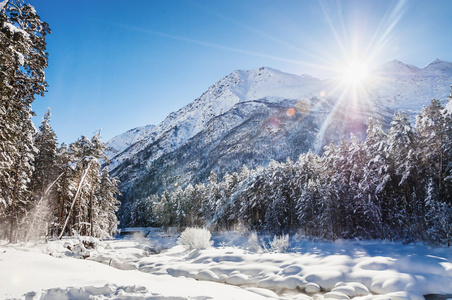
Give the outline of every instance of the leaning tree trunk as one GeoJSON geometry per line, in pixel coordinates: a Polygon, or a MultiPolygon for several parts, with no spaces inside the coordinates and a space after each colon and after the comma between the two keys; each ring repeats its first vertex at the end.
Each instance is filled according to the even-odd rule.
{"type": "Polygon", "coordinates": [[[28,242],[32,232],[35,226],[34,225],[42,203],[45,198],[45,197],[49,192],[56,182],[63,176],[65,172],[63,172],[52,182],[42,194],[40,199],[36,206],[34,215],[28,232],[26,237],[25,241],[28,242]]]}
{"type": "Polygon", "coordinates": [[[93,198],[94,182],[94,178],[93,176],[91,184],[90,199],[90,228],[90,235],[93,236],[94,236],[94,229],[93,212],[93,206],[94,208],[93,202],[93,198]]]}
{"type": "Polygon", "coordinates": [[[63,235],[67,225],[68,221],[70,217],[75,204],[79,194],[84,181],[86,176],[87,175],[91,165],[91,163],[89,163],[86,170],[82,177],[76,193],[76,195],[75,195],[69,211],[64,225],[60,234],[59,239],[61,239],[63,235]]]}

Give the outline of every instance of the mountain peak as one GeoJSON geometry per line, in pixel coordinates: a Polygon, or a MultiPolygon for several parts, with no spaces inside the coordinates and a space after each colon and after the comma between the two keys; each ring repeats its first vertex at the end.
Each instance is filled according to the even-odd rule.
{"type": "Polygon", "coordinates": [[[436,59],[427,65],[424,69],[442,69],[440,70],[452,69],[452,62],[445,61],[437,58],[436,59]]]}
{"type": "Polygon", "coordinates": [[[411,65],[406,64],[398,60],[392,60],[390,61],[385,63],[376,68],[376,71],[387,73],[397,74],[398,73],[404,73],[408,72],[409,73],[414,71],[419,70],[419,68],[411,65]]]}
{"type": "Polygon", "coordinates": [[[437,64],[441,63],[446,62],[446,61],[438,59],[437,57],[433,62],[430,63],[430,65],[437,64]]]}
{"type": "Polygon", "coordinates": [[[278,70],[267,67],[261,67],[257,68],[248,70],[236,70],[232,73],[238,75],[242,78],[258,77],[262,77],[264,76],[269,77],[273,76],[277,74],[284,74],[284,73],[278,70]]]}

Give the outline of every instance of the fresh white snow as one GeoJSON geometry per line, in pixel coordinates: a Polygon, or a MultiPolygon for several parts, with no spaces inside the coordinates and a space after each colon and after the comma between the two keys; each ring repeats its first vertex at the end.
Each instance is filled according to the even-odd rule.
{"type": "Polygon", "coordinates": [[[214,247],[198,250],[190,250],[176,243],[176,236],[152,230],[147,238],[143,236],[98,242],[95,249],[76,249],[80,242],[74,238],[26,247],[22,245],[0,245],[0,299],[51,299],[56,297],[64,299],[126,299],[207,299],[374,299],[422,299],[425,294],[452,294],[452,251],[448,248],[431,248],[420,245],[407,245],[386,242],[338,241],[334,242],[308,241],[291,237],[289,250],[283,253],[273,252],[267,248],[249,244],[247,234],[225,233],[214,235],[214,247]],[[87,259],[79,258],[89,255],[87,259]]]}

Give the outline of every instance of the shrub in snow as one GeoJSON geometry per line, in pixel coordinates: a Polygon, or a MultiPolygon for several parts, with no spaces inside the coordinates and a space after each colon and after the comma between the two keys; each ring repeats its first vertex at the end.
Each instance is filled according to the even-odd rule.
{"type": "Polygon", "coordinates": [[[248,239],[248,249],[252,251],[258,251],[262,250],[258,237],[256,232],[252,232],[254,233],[251,233],[248,239]]]}
{"type": "Polygon", "coordinates": [[[72,249],[69,249],[73,254],[76,258],[86,259],[86,258],[90,257],[91,254],[89,250],[87,250],[82,242],[76,243],[78,244],[73,245],[72,249]]]}
{"type": "Polygon", "coordinates": [[[75,257],[80,258],[86,259],[86,258],[90,257],[91,253],[89,249],[96,249],[100,242],[98,238],[87,236],[81,236],[75,231],[73,231],[74,236],[77,240],[77,242],[73,243],[66,242],[64,245],[65,248],[72,252],[72,253],[75,257]]]}
{"type": "Polygon", "coordinates": [[[286,252],[289,248],[289,235],[275,236],[272,240],[267,243],[262,239],[259,239],[257,234],[254,232],[249,235],[248,241],[248,249],[252,251],[275,252],[286,252]]]}
{"type": "Polygon", "coordinates": [[[288,235],[277,236],[275,235],[273,239],[270,243],[270,251],[275,252],[285,252],[289,247],[289,235],[287,234],[288,235]]]}
{"type": "Polygon", "coordinates": [[[210,240],[211,234],[209,230],[202,228],[186,228],[178,239],[178,244],[182,245],[186,247],[191,250],[192,249],[206,249],[212,246],[213,242],[210,240]]]}

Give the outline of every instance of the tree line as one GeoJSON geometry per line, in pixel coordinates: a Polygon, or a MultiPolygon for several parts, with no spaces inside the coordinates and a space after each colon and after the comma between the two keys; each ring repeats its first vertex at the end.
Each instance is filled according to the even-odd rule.
{"type": "Polygon", "coordinates": [[[44,96],[47,86],[44,69],[48,67],[48,56],[45,38],[51,32],[48,24],[42,21],[32,6],[20,0],[7,0],[0,2],[0,232],[0,238],[5,238],[12,242],[29,239],[38,236],[60,236],[75,232],[97,236],[111,235],[116,230],[117,222],[115,214],[118,204],[118,180],[109,176],[107,168],[101,168],[100,162],[104,157],[105,144],[101,140],[98,132],[90,139],[83,137],[68,146],[63,144],[58,148],[56,136],[50,125],[50,111],[47,112],[37,132],[30,118],[34,115],[31,105],[37,95],[44,96]]]}
{"type": "Polygon", "coordinates": [[[206,182],[168,191],[124,204],[122,218],[125,226],[207,226],[217,229],[232,229],[239,224],[251,230],[268,232],[277,234],[296,232],[308,237],[332,239],[345,238],[400,240],[407,242],[421,241],[435,244],[450,245],[452,241],[452,115],[436,99],[418,113],[414,126],[405,113],[396,113],[388,129],[384,130],[380,124],[372,119],[368,121],[367,138],[362,141],[353,136],[340,142],[326,146],[321,156],[310,152],[301,154],[295,163],[289,159],[284,162],[271,161],[269,165],[250,170],[244,165],[241,171],[225,175],[220,182],[213,171],[206,182]]]}

